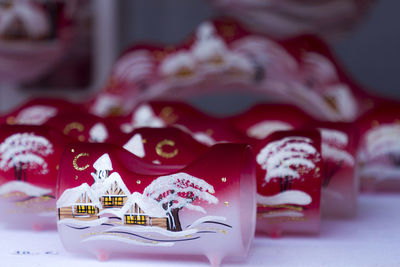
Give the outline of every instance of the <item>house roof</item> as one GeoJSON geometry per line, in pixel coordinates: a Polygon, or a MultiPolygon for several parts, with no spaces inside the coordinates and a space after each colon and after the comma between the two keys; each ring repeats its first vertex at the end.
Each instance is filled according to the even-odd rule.
{"type": "Polygon", "coordinates": [[[97,171],[100,170],[113,170],[111,160],[107,152],[101,156],[101,157],[97,159],[93,165],[93,166],[97,171]]]}
{"type": "Polygon", "coordinates": [[[130,193],[129,189],[127,188],[118,172],[113,172],[110,176],[103,181],[100,181],[93,184],[91,188],[94,194],[95,195],[99,198],[104,195],[105,195],[107,191],[115,191],[115,186],[116,184],[119,189],[121,189],[124,194],[128,196],[130,193]]]}
{"type": "Polygon", "coordinates": [[[69,189],[65,190],[57,202],[57,208],[67,207],[77,205],[79,200],[80,200],[82,204],[88,204],[101,208],[101,204],[98,197],[96,197],[95,193],[94,195],[90,187],[87,183],[83,183],[82,185],[69,189]],[[86,195],[86,199],[82,199],[84,195],[86,195]]]}

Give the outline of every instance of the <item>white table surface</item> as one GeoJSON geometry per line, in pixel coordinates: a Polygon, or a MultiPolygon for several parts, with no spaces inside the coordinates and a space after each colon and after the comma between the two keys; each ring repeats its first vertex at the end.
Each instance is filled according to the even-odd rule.
{"type": "MultiPolygon", "coordinates": [[[[243,262],[225,262],[222,266],[264,266],[295,267],[300,266],[315,267],[337,267],[344,266],[381,267],[400,266],[400,195],[389,194],[391,195],[364,195],[359,198],[359,212],[356,218],[349,220],[323,220],[321,235],[314,237],[284,237],[280,239],[273,239],[257,236],[254,242],[247,261],[243,262]]],[[[0,267],[25,266],[39,267],[55,266],[59,267],[66,266],[70,267],[113,266],[121,267],[126,266],[210,266],[205,259],[187,260],[182,261],[172,257],[167,260],[142,258],[136,259],[124,259],[114,257],[105,262],[99,262],[95,258],[72,255],[64,250],[56,232],[50,231],[37,232],[9,230],[0,225],[0,267]]]]}

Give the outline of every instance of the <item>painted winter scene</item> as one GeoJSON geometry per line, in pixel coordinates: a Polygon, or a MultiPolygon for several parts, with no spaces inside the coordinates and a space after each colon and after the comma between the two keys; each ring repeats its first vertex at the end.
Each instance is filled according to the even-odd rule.
{"type": "Polygon", "coordinates": [[[93,184],[84,183],[77,187],[66,189],[61,195],[57,201],[59,231],[63,233],[64,240],[73,240],[74,244],[78,240],[82,243],[92,242],[97,243],[113,241],[130,245],[167,247],[174,246],[177,242],[196,240],[214,234],[227,234],[233,226],[226,223],[226,217],[208,215],[206,210],[198,204],[202,202],[211,205],[219,204],[219,200],[214,195],[214,187],[203,180],[183,172],[162,176],[155,179],[141,192],[131,192],[124,183],[122,178],[118,172],[114,171],[109,154],[105,153],[94,162],[93,167],[96,171],[91,174],[94,180],[93,184]],[[191,214],[204,214],[204,216],[194,216],[194,220],[190,221],[191,214]],[[182,214],[187,214],[182,221],[182,214]]]}
{"type": "MultiPolygon", "coordinates": [[[[53,179],[54,186],[49,185],[48,175],[54,175],[55,168],[50,168],[47,158],[54,154],[54,146],[45,136],[31,132],[21,132],[12,134],[6,137],[0,144],[0,176],[3,180],[0,186],[0,195],[2,200],[0,206],[1,212],[6,214],[6,220],[12,220],[12,217],[25,216],[28,214],[35,214],[42,218],[54,217],[55,213],[55,199],[53,190],[55,183],[55,179],[53,179]]],[[[23,224],[23,221],[19,220],[19,224],[23,224]]]]}
{"type": "Polygon", "coordinates": [[[258,184],[257,205],[258,203],[258,219],[266,219],[272,222],[303,221],[307,220],[305,212],[310,209],[310,205],[319,206],[319,196],[313,195],[315,186],[321,187],[318,181],[320,176],[319,172],[320,154],[311,138],[300,136],[289,136],[270,142],[257,154],[256,160],[261,169],[265,171],[263,179],[259,179],[258,184]],[[266,191],[274,185],[273,191],[266,191]],[[307,187],[300,184],[309,183],[307,187]]]}

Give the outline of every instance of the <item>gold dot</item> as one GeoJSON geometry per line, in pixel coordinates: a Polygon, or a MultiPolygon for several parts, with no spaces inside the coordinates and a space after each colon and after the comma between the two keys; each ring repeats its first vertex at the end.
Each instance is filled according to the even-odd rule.
{"type": "Polygon", "coordinates": [[[76,151],[73,149],[71,149],[71,152],[74,153],[76,151]]]}
{"type": "Polygon", "coordinates": [[[229,206],[229,202],[227,201],[223,203],[226,204],[224,205],[228,207],[229,206]]]}
{"type": "Polygon", "coordinates": [[[227,180],[227,179],[228,178],[224,177],[220,179],[222,180],[221,181],[225,183],[227,180]]]}
{"type": "Polygon", "coordinates": [[[142,139],[142,143],[146,143],[148,141],[146,139],[142,139]]]}
{"type": "Polygon", "coordinates": [[[375,121],[372,121],[371,125],[372,127],[376,127],[379,126],[379,122],[377,120],[373,120],[375,121]]]}
{"type": "Polygon", "coordinates": [[[79,177],[76,175],[75,176],[75,180],[78,180],[79,177]]]}
{"type": "Polygon", "coordinates": [[[59,165],[57,165],[56,168],[56,170],[59,170],[59,165]]]}
{"type": "Polygon", "coordinates": [[[85,141],[85,137],[83,135],[79,135],[78,140],[81,142],[85,141]]]}
{"type": "Polygon", "coordinates": [[[207,135],[212,136],[214,132],[212,129],[207,129],[206,132],[207,135]]]}
{"type": "Polygon", "coordinates": [[[11,116],[9,117],[8,117],[6,122],[8,122],[6,123],[10,125],[15,124],[15,117],[11,116]]]}
{"type": "Polygon", "coordinates": [[[141,180],[137,180],[136,182],[137,184],[141,184],[141,180]]]}

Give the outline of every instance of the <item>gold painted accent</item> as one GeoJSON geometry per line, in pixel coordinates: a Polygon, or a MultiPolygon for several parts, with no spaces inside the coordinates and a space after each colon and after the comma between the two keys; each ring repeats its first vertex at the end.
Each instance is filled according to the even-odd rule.
{"type": "Polygon", "coordinates": [[[56,169],[58,172],[59,168],[59,165],[56,165],[56,169]]]}
{"type": "Polygon", "coordinates": [[[227,201],[223,203],[226,204],[224,205],[228,207],[229,206],[229,202],[227,201]]]}
{"type": "Polygon", "coordinates": [[[82,153],[78,154],[78,155],[74,157],[73,162],[73,166],[75,170],[82,171],[86,170],[91,165],[87,164],[84,166],[83,167],[78,165],[77,162],[77,160],[81,157],[87,157],[90,155],[87,153],[82,153]]]}
{"type": "Polygon", "coordinates": [[[307,221],[307,218],[299,217],[284,217],[280,218],[265,218],[263,219],[268,219],[268,222],[271,223],[279,223],[291,221],[296,222],[296,221],[298,222],[307,221]]]}
{"type": "Polygon", "coordinates": [[[214,132],[213,130],[209,128],[209,129],[206,130],[205,133],[210,136],[211,136],[215,133],[214,132]]]}
{"type": "Polygon", "coordinates": [[[137,180],[136,182],[137,184],[141,184],[141,180],[137,180]]]}
{"type": "Polygon", "coordinates": [[[70,150],[72,151],[70,152],[75,153],[75,150],[73,149],[70,150]]]}
{"type": "MultiPolygon", "coordinates": [[[[270,208],[283,208],[291,210],[300,211],[301,211],[304,209],[301,207],[289,205],[269,205],[261,204],[257,204],[257,207],[270,208]]],[[[263,213],[265,212],[261,212],[259,214],[263,213]]]]}
{"type": "Polygon", "coordinates": [[[9,116],[6,121],[7,124],[11,125],[15,124],[15,117],[11,116],[9,116]]]}
{"type": "Polygon", "coordinates": [[[377,120],[373,120],[375,121],[372,121],[371,125],[372,127],[376,127],[380,125],[378,121],[377,120]]]}
{"type": "Polygon", "coordinates": [[[147,141],[146,139],[142,139],[142,143],[144,144],[148,142],[147,141]]]}
{"type": "Polygon", "coordinates": [[[79,135],[78,139],[80,142],[84,142],[85,140],[85,139],[84,135],[79,135]]]}
{"type": "Polygon", "coordinates": [[[220,179],[222,180],[221,181],[225,183],[227,180],[227,179],[228,178],[224,177],[220,179]]]}
{"type": "Polygon", "coordinates": [[[168,124],[172,124],[176,122],[178,120],[178,116],[174,114],[174,111],[172,107],[168,106],[165,106],[161,111],[159,116],[168,124]]]}
{"type": "Polygon", "coordinates": [[[63,133],[66,135],[68,135],[71,130],[75,129],[79,132],[83,132],[84,131],[84,127],[83,124],[82,124],[78,122],[72,122],[68,124],[64,127],[63,133]]]}
{"type": "Polygon", "coordinates": [[[75,180],[78,180],[79,178],[76,174],[75,176],[75,180]]]}
{"type": "Polygon", "coordinates": [[[163,151],[163,147],[166,146],[171,146],[171,147],[175,146],[175,142],[171,140],[165,139],[157,144],[155,150],[156,148],[156,153],[160,156],[168,159],[171,158],[175,157],[178,153],[179,152],[178,149],[173,150],[173,151],[168,153],[168,152],[163,151]]]}

